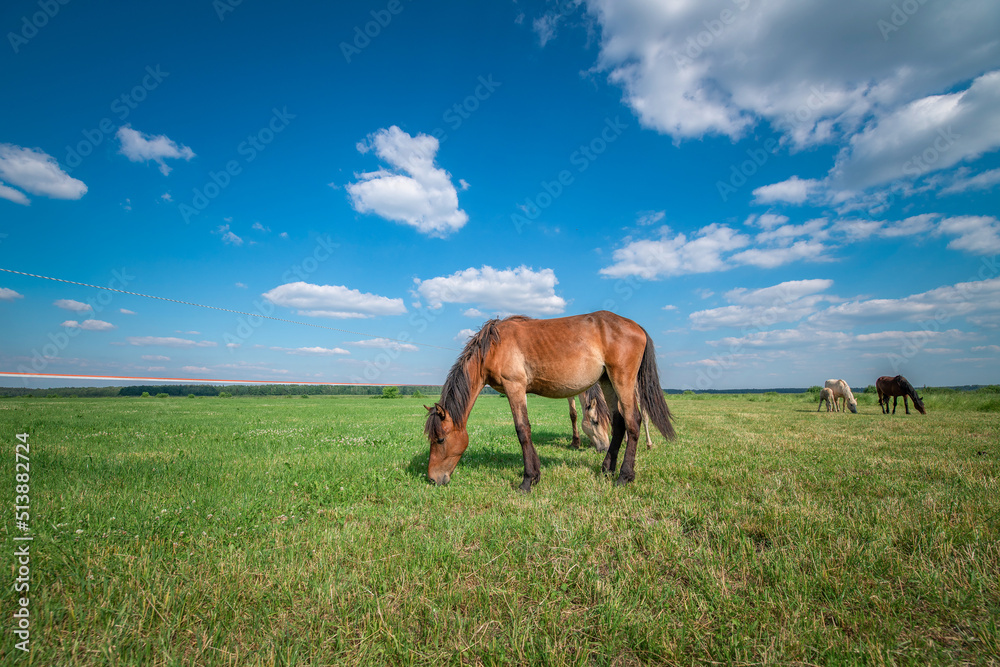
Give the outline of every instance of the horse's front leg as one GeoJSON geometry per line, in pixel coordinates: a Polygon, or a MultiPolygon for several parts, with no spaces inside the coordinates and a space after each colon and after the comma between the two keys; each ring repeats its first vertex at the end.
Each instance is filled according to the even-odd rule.
{"type": "Polygon", "coordinates": [[[525,391],[512,391],[508,390],[508,399],[511,409],[518,439],[521,445],[524,465],[523,481],[518,490],[526,493],[530,493],[532,485],[537,484],[540,479],[540,461],[531,439],[531,430],[528,418],[525,391]]]}
{"type": "Polygon", "coordinates": [[[626,420],[627,426],[626,430],[627,436],[627,443],[624,457],[619,476],[616,481],[616,486],[621,486],[632,482],[635,478],[635,472],[634,467],[640,427],[640,417],[638,408],[632,409],[632,419],[626,420]]]}
{"type": "Polygon", "coordinates": [[[908,405],[908,400],[906,395],[904,395],[903,398],[904,402],[905,414],[909,415],[910,413],[908,405]]]}
{"type": "Polygon", "coordinates": [[[894,396],[893,398],[893,402],[892,415],[894,415],[898,402],[898,396],[894,396]]]}
{"type": "Polygon", "coordinates": [[[624,420],[617,409],[612,417],[612,434],[610,444],[605,457],[602,463],[602,471],[606,474],[613,474],[617,468],[617,459],[621,443],[626,431],[624,420]]]}
{"type": "Polygon", "coordinates": [[[577,422],[576,397],[571,397],[568,399],[569,403],[569,411],[572,427],[572,433],[573,435],[571,445],[572,449],[579,449],[580,445],[580,438],[577,426],[577,422]]]}

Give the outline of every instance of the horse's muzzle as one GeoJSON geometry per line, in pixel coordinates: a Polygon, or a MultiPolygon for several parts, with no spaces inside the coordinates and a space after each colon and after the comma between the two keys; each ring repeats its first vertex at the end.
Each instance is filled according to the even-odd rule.
{"type": "Polygon", "coordinates": [[[430,476],[431,480],[435,483],[436,486],[443,486],[447,485],[450,481],[450,474],[442,472],[430,476]]]}

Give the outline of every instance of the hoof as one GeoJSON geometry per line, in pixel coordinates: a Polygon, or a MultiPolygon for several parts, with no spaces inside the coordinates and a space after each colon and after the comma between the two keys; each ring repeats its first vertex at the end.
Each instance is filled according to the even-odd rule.
{"type": "Polygon", "coordinates": [[[629,484],[634,480],[620,476],[615,481],[615,487],[625,486],[629,484]]]}

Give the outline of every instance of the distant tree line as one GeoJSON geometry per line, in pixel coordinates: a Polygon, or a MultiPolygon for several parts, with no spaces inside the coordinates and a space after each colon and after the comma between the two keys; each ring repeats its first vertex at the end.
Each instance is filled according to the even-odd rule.
{"type": "MultiPolygon", "coordinates": [[[[23,396],[46,397],[140,397],[144,394],[155,396],[165,394],[171,397],[204,396],[217,396],[226,391],[233,396],[338,395],[381,396],[384,388],[380,386],[293,385],[217,385],[195,384],[170,384],[168,385],[145,385],[121,387],[73,387],[40,389],[22,388],[0,388],[0,398],[23,396]]],[[[403,396],[410,396],[417,392],[422,395],[436,395],[440,393],[440,385],[398,386],[398,395],[403,396]]]]}

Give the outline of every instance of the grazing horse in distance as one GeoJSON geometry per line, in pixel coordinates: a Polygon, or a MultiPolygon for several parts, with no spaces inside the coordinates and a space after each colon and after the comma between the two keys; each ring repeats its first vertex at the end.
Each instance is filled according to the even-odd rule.
{"type": "Polygon", "coordinates": [[[876,388],[879,400],[879,404],[884,414],[889,414],[888,398],[893,397],[892,415],[894,414],[897,405],[898,397],[902,396],[904,400],[904,407],[906,414],[910,414],[907,401],[908,396],[913,402],[914,406],[919,413],[926,414],[926,410],[922,400],[917,394],[916,390],[905,377],[898,375],[894,377],[888,376],[879,377],[876,382],[876,388]]]}
{"type": "Polygon", "coordinates": [[[607,474],[615,472],[621,442],[627,437],[625,453],[616,485],[623,485],[635,480],[635,456],[641,419],[640,407],[645,409],[650,420],[668,440],[675,436],[659,379],[653,341],[640,325],[605,310],[589,314],[553,319],[536,319],[520,316],[489,320],[468,342],[451,369],[442,388],[441,400],[428,410],[425,432],[430,446],[428,477],[438,485],[447,484],[469,444],[467,424],[473,405],[486,384],[507,396],[522,449],[524,472],[520,490],[527,494],[540,478],[540,462],[531,438],[526,401],[527,392],[550,398],[570,398],[599,381],[609,408],[613,408],[611,441],[601,469],[607,474]]]}
{"type": "MultiPolygon", "coordinates": [[[[612,416],[599,384],[596,383],[579,395],[584,415],[580,423],[584,432],[590,440],[597,452],[604,453],[609,449],[612,416]]],[[[576,396],[568,398],[570,417],[573,431],[572,448],[580,448],[580,438],[577,426],[576,396]]]]}
{"type": "Polygon", "coordinates": [[[826,402],[827,412],[835,411],[834,412],[840,411],[839,410],[837,403],[832,390],[828,388],[821,389],[819,403],[816,411],[819,412],[824,402],[826,402]]]}
{"type": "MultiPolygon", "coordinates": [[[[583,430],[599,453],[604,453],[609,448],[612,416],[599,384],[595,384],[585,392],[579,395],[583,408],[584,418],[581,422],[583,430]]],[[[575,405],[575,397],[568,398],[571,423],[573,427],[573,437],[572,446],[578,449],[580,441],[576,425],[577,412],[575,405]]],[[[642,412],[642,424],[645,433],[647,450],[651,449],[652,445],[648,418],[642,412]]]]}
{"type": "Polygon", "coordinates": [[[842,398],[844,402],[843,412],[849,410],[853,413],[857,413],[857,402],[853,395],[849,386],[843,379],[828,379],[825,384],[825,388],[830,389],[833,393],[835,405],[842,398]]]}

